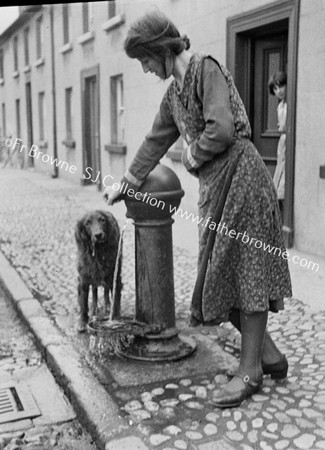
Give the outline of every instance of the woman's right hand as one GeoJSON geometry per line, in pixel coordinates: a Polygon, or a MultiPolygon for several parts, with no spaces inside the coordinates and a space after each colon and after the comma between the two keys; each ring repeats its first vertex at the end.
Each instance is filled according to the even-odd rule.
{"type": "Polygon", "coordinates": [[[107,204],[108,205],[112,205],[117,201],[122,199],[122,194],[120,191],[120,183],[118,186],[118,189],[113,189],[113,187],[112,186],[108,186],[105,190],[103,194],[104,200],[107,204]]]}

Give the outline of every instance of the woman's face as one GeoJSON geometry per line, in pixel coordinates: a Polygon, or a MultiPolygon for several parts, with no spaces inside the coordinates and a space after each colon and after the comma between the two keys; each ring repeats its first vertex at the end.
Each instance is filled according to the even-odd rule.
{"type": "Polygon", "coordinates": [[[273,91],[275,95],[278,99],[283,100],[286,98],[286,85],[280,86],[276,85],[273,90],[273,91]]]}
{"type": "Polygon", "coordinates": [[[162,63],[158,60],[150,57],[143,57],[138,59],[142,66],[144,73],[148,72],[153,73],[160,78],[164,80],[165,78],[165,70],[162,63]]]}

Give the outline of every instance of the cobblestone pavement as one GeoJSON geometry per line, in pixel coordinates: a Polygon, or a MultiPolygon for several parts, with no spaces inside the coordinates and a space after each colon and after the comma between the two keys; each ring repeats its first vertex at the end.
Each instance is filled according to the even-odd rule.
{"type": "MultiPolygon", "coordinates": [[[[219,410],[213,408],[210,402],[213,393],[226,379],[226,375],[210,373],[208,367],[205,376],[194,376],[156,383],[133,387],[114,384],[114,394],[121,410],[132,426],[142,433],[144,440],[149,447],[165,450],[178,449],[200,450],[237,449],[249,450],[268,449],[325,449],[325,309],[315,314],[310,313],[307,306],[298,300],[294,299],[287,302],[285,311],[270,317],[269,330],[283,352],[287,355],[290,367],[287,380],[276,382],[265,376],[262,390],[236,409],[219,410]]],[[[77,300],[76,295],[76,253],[73,232],[76,221],[89,208],[105,207],[100,194],[91,186],[86,188],[61,180],[55,180],[36,173],[5,170],[1,172],[0,249],[19,273],[35,296],[67,336],[82,353],[87,347],[87,337],[80,338],[76,333],[77,300]]],[[[174,252],[176,315],[179,328],[185,327],[188,315],[189,301],[195,280],[196,260],[174,242],[174,252]]],[[[122,313],[132,314],[134,308],[134,256],[133,225],[126,228],[124,241],[122,313]]],[[[229,352],[238,357],[240,338],[228,323],[216,328],[205,328],[200,332],[229,352]]]]}
{"type": "MultiPolygon", "coordinates": [[[[65,421],[62,416],[60,421],[45,425],[46,420],[42,419],[41,421],[37,418],[33,420],[27,419],[15,422],[0,424],[0,450],[51,450],[55,448],[57,450],[95,450],[95,445],[91,443],[91,438],[82,428],[77,420],[65,421]]],[[[18,318],[12,306],[0,290],[0,384],[5,381],[11,379],[17,380],[23,378],[26,373],[30,372],[35,368],[39,369],[45,365],[39,352],[34,345],[32,336],[18,318]]]]}

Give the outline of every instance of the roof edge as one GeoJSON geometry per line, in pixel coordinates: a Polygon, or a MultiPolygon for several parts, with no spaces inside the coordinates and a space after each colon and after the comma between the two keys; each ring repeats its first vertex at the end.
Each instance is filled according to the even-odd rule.
{"type": "Polygon", "coordinates": [[[20,14],[16,20],[6,29],[3,32],[0,36],[0,44],[1,44],[13,34],[23,25],[29,20],[31,15],[38,11],[42,9],[43,5],[31,5],[24,7],[24,10],[20,12],[20,14]]]}

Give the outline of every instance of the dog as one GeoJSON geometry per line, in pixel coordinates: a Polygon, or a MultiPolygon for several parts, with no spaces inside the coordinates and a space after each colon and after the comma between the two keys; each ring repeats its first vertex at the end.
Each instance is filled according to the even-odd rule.
{"type": "Polygon", "coordinates": [[[108,315],[112,306],[111,317],[117,319],[120,315],[120,302],[122,285],[121,276],[121,265],[122,255],[120,255],[117,272],[115,292],[115,299],[113,299],[113,307],[110,303],[110,291],[112,294],[115,265],[118,252],[120,233],[119,225],[114,217],[110,212],[99,210],[86,213],[77,223],[75,229],[75,236],[78,252],[77,260],[78,280],[78,297],[79,311],[78,332],[82,332],[86,331],[89,315],[88,299],[90,286],[92,286],[92,306],[90,310],[90,317],[96,316],[98,305],[98,287],[104,286],[104,313],[108,315]]]}

